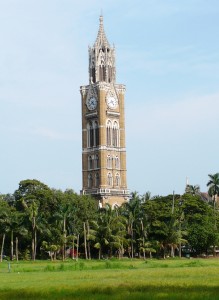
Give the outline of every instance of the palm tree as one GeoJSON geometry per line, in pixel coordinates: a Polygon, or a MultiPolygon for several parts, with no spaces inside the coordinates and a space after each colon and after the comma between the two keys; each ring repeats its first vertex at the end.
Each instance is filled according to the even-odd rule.
{"type": "Polygon", "coordinates": [[[143,218],[141,207],[141,200],[137,192],[133,192],[131,195],[131,200],[130,198],[129,202],[124,203],[121,207],[121,215],[122,215],[126,218],[127,228],[127,232],[129,237],[130,245],[130,255],[132,259],[134,256],[135,249],[134,245],[138,239],[139,234],[141,238],[143,233],[144,236],[144,227],[142,222],[143,218]]]}
{"type": "Polygon", "coordinates": [[[116,250],[119,254],[120,257],[123,253],[123,248],[125,241],[126,243],[125,236],[126,233],[125,228],[125,223],[126,221],[124,217],[119,214],[119,209],[115,208],[114,209],[107,203],[104,208],[100,209],[99,212],[97,223],[98,226],[96,234],[96,243],[94,247],[99,250],[99,259],[104,251],[109,251],[110,257],[113,253],[113,250],[116,250]]]}
{"type": "Polygon", "coordinates": [[[208,175],[210,179],[207,184],[208,188],[209,187],[208,193],[212,198],[213,196],[213,200],[214,208],[215,210],[216,202],[216,198],[218,194],[219,196],[219,173],[215,173],[217,174],[210,174],[208,175]]]}
{"type": "Polygon", "coordinates": [[[187,184],[186,186],[185,193],[190,194],[194,196],[195,195],[199,195],[200,193],[200,186],[198,185],[189,185],[187,184]]]}
{"type": "Polygon", "coordinates": [[[26,212],[30,222],[31,222],[32,234],[32,240],[31,244],[32,252],[32,260],[34,260],[35,262],[36,256],[37,238],[37,224],[36,222],[38,214],[38,205],[37,201],[33,198],[32,199],[28,199],[28,201],[25,201],[25,199],[22,199],[22,204],[26,212]]]}
{"type": "Polygon", "coordinates": [[[3,256],[4,248],[5,238],[7,231],[9,231],[8,225],[8,221],[10,213],[10,208],[7,202],[1,199],[0,202],[0,229],[2,241],[1,245],[0,258],[0,262],[4,261],[3,260],[3,256]]]}
{"type": "MultiPolygon", "coordinates": [[[[187,235],[187,233],[186,231],[181,229],[181,222],[183,218],[183,216],[181,216],[180,219],[171,218],[170,222],[166,225],[168,225],[168,236],[166,241],[171,250],[171,257],[174,257],[175,248],[176,250],[179,246],[180,249],[181,247],[182,242],[183,244],[187,243],[187,240],[181,237],[187,235]]],[[[180,252],[180,254],[179,257],[181,254],[180,252]]]]}

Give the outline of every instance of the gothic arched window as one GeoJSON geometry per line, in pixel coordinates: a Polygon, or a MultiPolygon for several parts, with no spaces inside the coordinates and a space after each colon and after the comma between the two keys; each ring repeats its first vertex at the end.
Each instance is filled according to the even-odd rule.
{"type": "Polygon", "coordinates": [[[96,120],[94,123],[94,145],[97,146],[99,145],[99,128],[98,123],[96,120]]]}
{"type": "Polygon", "coordinates": [[[107,178],[107,183],[110,187],[111,186],[113,185],[113,178],[111,173],[108,173],[107,178]]]}
{"type": "Polygon", "coordinates": [[[98,146],[99,144],[99,129],[98,122],[96,121],[91,122],[91,120],[87,125],[87,146],[89,147],[98,146]]]}
{"type": "Polygon", "coordinates": [[[90,134],[90,133],[92,129],[92,124],[90,121],[87,125],[87,147],[91,147],[90,134]]]}
{"type": "Polygon", "coordinates": [[[118,156],[116,156],[115,159],[115,168],[118,169],[120,168],[120,165],[118,156]]]}
{"type": "Polygon", "coordinates": [[[94,145],[94,137],[93,126],[92,122],[89,122],[87,125],[87,146],[89,147],[93,147],[94,145]]]}
{"type": "Polygon", "coordinates": [[[107,168],[110,168],[111,170],[112,166],[112,158],[109,154],[107,157],[107,168]]]}
{"type": "Polygon", "coordinates": [[[115,185],[118,186],[120,185],[120,177],[118,173],[117,173],[115,177],[115,185]]]}
{"type": "Polygon", "coordinates": [[[112,80],[112,66],[108,66],[108,78],[109,84],[112,80]]]}
{"type": "Polygon", "coordinates": [[[106,127],[107,133],[107,146],[111,146],[112,144],[112,124],[110,120],[107,121],[107,127],[106,125],[107,129],[106,127]]]}
{"type": "Polygon", "coordinates": [[[99,187],[100,183],[99,173],[96,173],[95,176],[95,187],[99,187]]]}
{"type": "Polygon", "coordinates": [[[92,188],[93,184],[93,181],[92,174],[89,174],[88,177],[88,188],[92,188]]]}
{"type": "Polygon", "coordinates": [[[118,147],[119,145],[119,127],[117,121],[114,121],[113,126],[112,143],[114,147],[118,147]]]}
{"type": "Polygon", "coordinates": [[[95,169],[99,168],[99,156],[97,155],[95,155],[94,162],[94,167],[95,169]]]}
{"type": "Polygon", "coordinates": [[[92,156],[89,156],[88,159],[88,170],[94,169],[93,168],[93,161],[92,156]]]}

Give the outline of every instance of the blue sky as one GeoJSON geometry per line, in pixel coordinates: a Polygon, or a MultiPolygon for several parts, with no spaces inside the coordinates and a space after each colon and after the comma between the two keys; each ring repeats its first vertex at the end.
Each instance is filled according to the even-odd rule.
{"type": "Polygon", "coordinates": [[[131,191],[137,191],[141,194],[149,190],[153,195],[166,195],[173,192],[183,193],[187,175],[191,185],[199,184],[205,192],[209,174],[219,172],[219,135],[219,41],[218,37],[219,19],[219,0],[147,0],[143,1],[107,0],[0,0],[0,106],[1,118],[0,129],[1,145],[0,156],[1,176],[0,193],[13,193],[21,180],[35,178],[54,188],[60,189],[73,188],[77,193],[81,188],[81,103],[79,89],[80,85],[88,84],[88,45],[94,44],[99,24],[99,15],[103,10],[105,32],[110,43],[116,46],[117,82],[126,84],[126,131],[128,186],[131,191]]]}

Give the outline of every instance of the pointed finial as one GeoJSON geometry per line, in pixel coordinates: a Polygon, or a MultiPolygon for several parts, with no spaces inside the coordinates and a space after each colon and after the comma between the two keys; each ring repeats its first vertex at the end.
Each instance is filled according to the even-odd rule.
{"type": "Polygon", "coordinates": [[[109,43],[106,37],[104,30],[103,19],[103,15],[101,14],[99,18],[100,23],[99,26],[98,34],[94,45],[97,46],[104,45],[108,45],[108,47],[110,47],[109,43]]]}
{"type": "Polygon", "coordinates": [[[100,24],[101,26],[103,23],[103,15],[101,14],[99,18],[100,24]]]}

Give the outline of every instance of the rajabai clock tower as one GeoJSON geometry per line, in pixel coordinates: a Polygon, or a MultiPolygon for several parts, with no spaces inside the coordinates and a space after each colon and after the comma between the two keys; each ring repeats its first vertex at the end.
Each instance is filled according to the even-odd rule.
{"type": "Polygon", "coordinates": [[[120,205],[129,199],[129,190],[127,189],[126,172],[126,156],[125,133],[124,99],[125,89],[125,85],[116,83],[115,48],[110,46],[104,31],[103,18],[101,15],[98,34],[95,42],[93,46],[89,48],[89,85],[80,86],[82,110],[82,177],[83,181],[82,194],[90,194],[96,198],[103,206],[107,203],[113,206],[120,205]]]}

